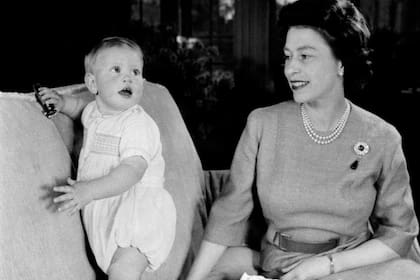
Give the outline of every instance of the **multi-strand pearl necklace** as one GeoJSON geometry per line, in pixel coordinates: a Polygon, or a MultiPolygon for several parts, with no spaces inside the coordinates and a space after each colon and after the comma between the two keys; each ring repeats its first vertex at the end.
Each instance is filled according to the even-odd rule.
{"type": "Polygon", "coordinates": [[[349,102],[346,102],[346,109],[339,121],[334,129],[331,134],[324,136],[322,136],[316,133],[304,107],[302,103],[300,107],[304,126],[307,133],[312,140],[316,143],[322,145],[328,144],[335,140],[342,132],[345,126],[349,116],[350,112],[350,106],[349,102]]]}

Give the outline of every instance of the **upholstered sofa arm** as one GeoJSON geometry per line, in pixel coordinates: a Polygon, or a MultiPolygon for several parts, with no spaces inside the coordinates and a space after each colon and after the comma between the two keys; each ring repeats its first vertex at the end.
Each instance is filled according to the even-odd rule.
{"type": "MultiPolygon", "coordinates": [[[[74,121],[63,114],[58,114],[50,120],[44,116],[32,93],[0,93],[0,187],[0,200],[2,206],[0,212],[0,279],[66,279],[70,280],[83,279],[106,279],[97,269],[93,258],[88,249],[79,215],[68,216],[57,212],[52,199],[55,195],[51,188],[56,185],[65,183],[66,178],[74,174],[83,131],[79,121],[74,121]]],[[[184,279],[200,245],[207,216],[207,210],[221,187],[214,182],[224,182],[213,172],[204,175],[201,163],[191,138],[177,106],[167,89],[162,86],[146,81],[141,104],[144,109],[156,122],[161,132],[162,150],[165,161],[165,187],[174,199],[177,212],[177,224],[175,241],[169,256],[158,270],[147,272],[143,275],[142,280],[184,279]],[[211,187],[207,187],[205,181],[212,179],[211,187]]],[[[87,101],[93,100],[94,95],[88,92],[83,84],[54,88],[62,95],[76,95],[87,101]]]]}
{"type": "Polygon", "coordinates": [[[66,138],[66,143],[62,135],[71,135],[72,121],[60,113],[54,120],[48,119],[42,114],[39,106],[35,101],[33,94],[9,93],[0,93],[0,245],[0,279],[19,279],[23,280],[36,279],[44,280],[51,279],[79,279],[94,280],[95,276],[88,259],[83,231],[79,215],[68,216],[62,213],[58,213],[52,200],[55,195],[52,190],[52,186],[64,184],[66,180],[71,174],[71,160],[67,149],[71,146],[71,137],[66,138]]]}

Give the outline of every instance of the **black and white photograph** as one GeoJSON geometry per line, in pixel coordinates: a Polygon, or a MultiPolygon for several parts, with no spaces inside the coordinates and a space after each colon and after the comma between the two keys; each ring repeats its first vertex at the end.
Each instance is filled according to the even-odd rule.
{"type": "Polygon", "coordinates": [[[416,0],[76,0],[70,1],[23,0],[0,2],[0,280],[368,280],[420,280],[420,137],[417,112],[420,102],[420,2],[416,0]]]}

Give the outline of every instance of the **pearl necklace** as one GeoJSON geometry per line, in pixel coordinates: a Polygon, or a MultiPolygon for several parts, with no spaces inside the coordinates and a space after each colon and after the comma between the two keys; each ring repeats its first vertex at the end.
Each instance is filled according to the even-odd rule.
{"type": "Polygon", "coordinates": [[[349,102],[346,102],[346,109],[339,121],[334,129],[331,134],[324,136],[322,136],[316,133],[304,107],[302,103],[300,107],[304,127],[309,137],[316,143],[322,145],[328,144],[334,141],[342,132],[347,122],[350,112],[350,106],[349,102]]]}

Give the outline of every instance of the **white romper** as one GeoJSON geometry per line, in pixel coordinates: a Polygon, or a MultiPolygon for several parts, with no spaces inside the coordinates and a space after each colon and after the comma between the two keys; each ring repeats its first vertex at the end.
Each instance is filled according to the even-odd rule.
{"type": "Polygon", "coordinates": [[[82,121],[84,128],[84,135],[83,146],[79,157],[78,180],[81,181],[94,179],[106,175],[124,159],[136,155],[141,156],[146,160],[148,167],[140,181],[124,193],[108,198],[92,201],[83,208],[82,215],[90,246],[95,256],[98,266],[106,273],[117,247],[135,247],[147,257],[149,264],[147,270],[156,270],[165,260],[169,254],[175,238],[176,218],[176,209],[171,196],[164,188],[164,172],[165,164],[162,154],[159,129],[153,119],[140,106],[136,105],[117,115],[103,115],[99,112],[95,100],[87,105],[82,115],[82,121]]]}

